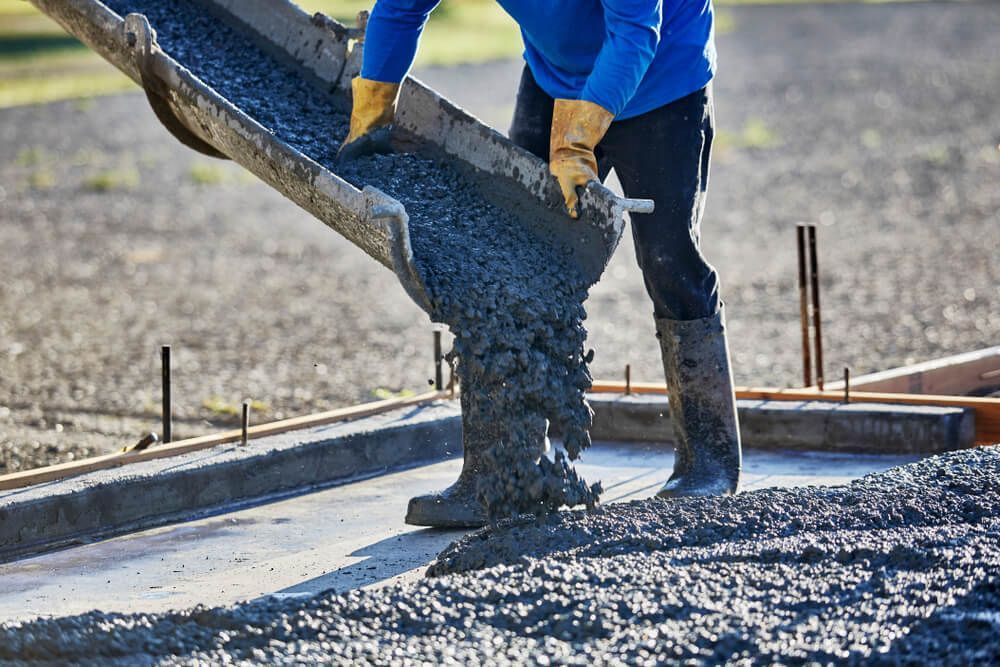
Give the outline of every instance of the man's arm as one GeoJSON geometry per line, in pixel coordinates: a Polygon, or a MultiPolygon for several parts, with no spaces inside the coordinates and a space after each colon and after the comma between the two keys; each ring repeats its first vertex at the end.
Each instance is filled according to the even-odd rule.
{"type": "Polygon", "coordinates": [[[361,76],[366,79],[379,82],[398,83],[405,77],[414,60],[420,35],[431,11],[439,4],[440,0],[377,0],[369,18],[366,31],[361,76]]]}
{"type": "Polygon", "coordinates": [[[378,0],[369,18],[366,31],[361,75],[352,80],[352,108],[349,132],[338,151],[339,160],[349,160],[372,153],[384,153],[391,151],[390,128],[393,121],[401,82],[406,75],[414,59],[420,34],[431,12],[441,0],[378,0]]]}
{"type": "Polygon", "coordinates": [[[632,98],[656,53],[662,16],[662,3],[658,0],[602,0],[605,14],[606,35],[601,49],[579,99],[557,99],[554,104],[550,148],[549,169],[559,182],[568,214],[574,218],[579,217],[578,189],[598,179],[595,149],[615,118],[632,98]]]}
{"type": "Polygon", "coordinates": [[[605,40],[579,99],[594,102],[617,116],[633,96],[655,55],[659,42],[662,17],[662,2],[658,0],[603,0],[606,28],[605,40]]]}

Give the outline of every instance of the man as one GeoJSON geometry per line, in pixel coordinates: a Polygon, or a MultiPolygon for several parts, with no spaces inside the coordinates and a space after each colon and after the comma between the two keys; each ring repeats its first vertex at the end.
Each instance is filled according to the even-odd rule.
{"type": "MultiPolygon", "coordinates": [[[[578,189],[592,180],[603,180],[613,167],[627,197],[653,199],[655,213],[631,216],[637,258],[653,305],[677,443],[674,472],[657,495],[663,497],[731,494],[737,490],[741,463],[741,450],[718,276],[699,251],[699,241],[714,130],[711,85],[715,65],[712,0],[498,0],[521,27],[525,62],[509,138],[547,161],[563,192],[568,216],[578,218],[578,189]]],[[[413,62],[421,29],[439,0],[378,0],[368,22],[361,76],[352,81],[354,99],[350,130],[341,154],[345,157],[379,148],[392,121],[399,85],[413,62]]],[[[409,520],[420,525],[455,525],[476,475],[473,452],[466,452],[466,465],[458,483],[443,493],[411,499],[409,520]]]]}

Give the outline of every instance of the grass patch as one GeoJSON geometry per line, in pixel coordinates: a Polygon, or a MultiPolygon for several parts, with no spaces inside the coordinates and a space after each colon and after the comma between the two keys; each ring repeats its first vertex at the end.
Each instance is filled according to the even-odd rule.
{"type": "MultiPolygon", "coordinates": [[[[448,0],[437,7],[432,14],[422,35],[415,66],[442,65],[481,62],[519,56],[523,48],[519,30],[514,22],[500,7],[495,0],[448,0]]],[[[356,16],[359,11],[371,9],[374,2],[354,0],[302,0],[297,4],[310,13],[320,11],[347,25],[354,25],[356,16]]]]}
{"type": "Polygon", "coordinates": [[[66,33],[60,26],[23,0],[0,0],[0,108],[68,99],[88,98],[92,96],[134,89],[135,85],[128,78],[87,48],[74,37],[66,33]]]}
{"type": "Polygon", "coordinates": [[[32,172],[28,177],[27,182],[29,187],[34,190],[47,190],[53,187],[56,181],[55,176],[52,171],[46,168],[41,168],[32,172]]]}
{"type": "MultiPolygon", "coordinates": [[[[0,0],[0,108],[66,99],[85,98],[135,89],[136,85],[24,0],[0,0]]],[[[494,0],[447,0],[432,13],[422,37],[416,60],[416,66],[474,63],[519,56],[522,50],[519,30],[514,22],[494,0]]],[[[357,13],[373,6],[373,0],[299,0],[300,7],[309,12],[321,11],[346,24],[353,24],[357,13]]],[[[798,4],[814,0],[719,0],[720,7],[764,4],[798,4]]],[[[734,30],[736,26],[732,16],[720,10],[717,20],[717,31],[721,34],[734,30]]],[[[831,2],[893,2],[902,0],[825,0],[831,2]]]]}
{"type": "Polygon", "coordinates": [[[767,126],[765,122],[758,118],[750,118],[739,132],[732,132],[724,130],[717,130],[714,140],[714,147],[721,151],[736,149],[765,149],[772,148],[781,144],[780,138],[774,130],[767,126]]]}
{"type": "Polygon", "coordinates": [[[221,165],[204,162],[198,162],[191,165],[188,171],[188,176],[193,183],[200,185],[216,185],[224,183],[228,181],[228,175],[226,171],[221,165]]]}
{"type": "Polygon", "coordinates": [[[716,35],[723,35],[732,33],[736,30],[738,23],[732,12],[721,10],[716,10],[715,15],[715,22],[714,26],[716,35]]]}
{"type": "Polygon", "coordinates": [[[83,184],[85,189],[96,192],[106,192],[120,190],[132,189],[138,186],[140,179],[139,173],[135,168],[126,167],[117,169],[104,170],[85,178],[83,184]]]}
{"type": "MultiPolygon", "coordinates": [[[[231,403],[218,396],[212,396],[202,401],[202,407],[215,415],[233,417],[242,415],[242,403],[231,403]]],[[[267,403],[257,400],[252,400],[250,403],[251,410],[256,413],[265,413],[269,411],[270,407],[267,403]]]]}
{"type": "Polygon", "coordinates": [[[409,389],[393,390],[383,387],[378,387],[372,391],[372,396],[378,400],[382,400],[402,398],[408,398],[416,395],[414,391],[409,389]]]}
{"type": "Polygon", "coordinates": [[[39,165],[50,160],[49,156],[45,149],[40,147],[25,148],[19,151],[15,159],[15,165],[23,167],[31,167],[39,165]]]}
{"type": "Polygon", "coordinates": [[[49,75],[41,74],[29,77],[0,80],[0,108],[31,104],[44,103],[68,99],[86,98],[106,94],[136,89],[135,84],[123,74],[113,70],[84,76],[53,73],[49,75]]]}
{"type": "Polygon", "coordinates": [[[7,61],[59,52],[81,52],[86,50],[85,46],[74,37],[68,34],[47,33],[35,34],[0,34],[0,59],[7,61]]]}

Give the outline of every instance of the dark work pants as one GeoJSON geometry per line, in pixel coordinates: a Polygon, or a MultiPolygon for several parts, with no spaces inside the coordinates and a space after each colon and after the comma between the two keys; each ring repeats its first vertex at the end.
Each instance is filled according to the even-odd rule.
{"type": "MultiPolygon", "coordinates": [[[[711,148],[714,132],[711,85],[683,98],[636,117],[613,122],[595,151],[601,181],[613,167],[627,197],[653,199],[656,210],[651,214],[630,214],[637,257],[648,293],[654,302],[654,317],[681,320],[699,319],[715,315],[720,305],[718,273],[707,263],[699,248],[701,222],[707,189],[711,148]]],[[[509,135],[513,142],[547,161],[554,100],[538,87],[529,69],[524,67],[509,135]]]]}

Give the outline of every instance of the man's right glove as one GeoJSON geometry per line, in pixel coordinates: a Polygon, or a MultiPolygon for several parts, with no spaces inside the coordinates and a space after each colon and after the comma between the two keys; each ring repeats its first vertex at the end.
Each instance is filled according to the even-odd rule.
{"type": "Polygon", "coordinates": [[[338,152],[338,160],[348,160],[365,155],[391,152],[389,127],[393,121],[400,84],[375,81],[356,76],[352,81],[353,101],[349,133],[338,152]]]}
{"type": "Polygon", "coordinates": [[[579,218],[577,187],[585,187],[589,182],[598,180],[597,163],[594,151],[615,118],[612,113],[598,104],[583,100],[555,99],[550,137],[550,172],[557,178],[564,197],[567,211],[572,218],[579,218]]]}

